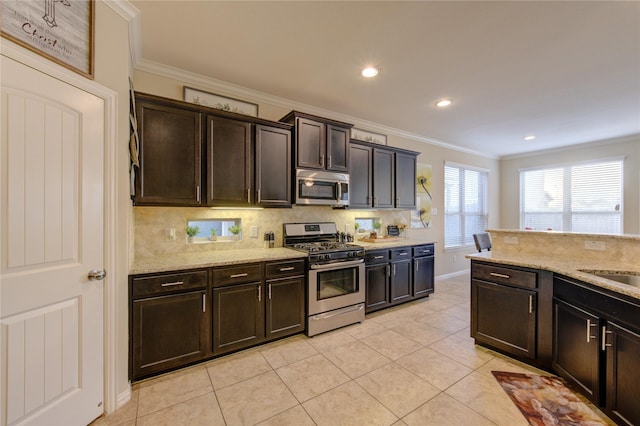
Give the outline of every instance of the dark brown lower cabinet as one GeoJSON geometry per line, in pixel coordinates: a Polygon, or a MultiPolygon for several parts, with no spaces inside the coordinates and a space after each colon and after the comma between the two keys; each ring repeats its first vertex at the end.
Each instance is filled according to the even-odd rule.
{"type": "Polygon", "coordinates": [[[596,404],[600,403],[600,339],[599,335],[601,327],[600,320],[597,316],[577,307],[559,300],[554,300],[554,346],[553,367],[556,372],[581,390],[583,394],[596,404]]]}
{"type": "Polygon", "coordinates": [[[477,342],[483,343],[519,357],[534,359],[536,355],[536,304],[537,292],[474,279],[472,283],[471,334],[477,342]]]}
{"type": "Polygon", "coordinates": [[[379,264],[367,265],[365,269],[366,279],[366,312],[372,312],[379,309],[382,309],[390,305],[389,300],[389,273],[390,267],[388,263],[379,264]]]}
{"type": "Polygon", "coordinates": [[[281,337],[304,331],[305,327],[305,281],[304,276],[267,281],[266,317],[266,339],[272,339],[281,337]]]}
{"type": "Polygon", "coordinates": [[[434,293],[435,289],[434,284],[434,256],[428,256],[424,257],[413,258],[413,297],[416,298],[428,296],[430,294],[434,293]]]}
{"type": "Polygon", "coordinates": [[[620,425],[640,425],[640,405],[637,401],[637,396],[640,392],[640,330],[637,325],[640,314],[640,304],[637,300],[625,299],[622,295],[610,293],[598,288],[592,288],[587,284],[557,276],[554,280],[554,340],[553,369],[593,402],[602,408],[608,416],[620,425]]]}
{"type": "Polygon", "coordinates": [[[211,318],[206,275],[205,270],[196,273],[170,274],[133,279],[131,285],[133,297],[130,314],[131,334],[130,339],[131,349],[130,375],[132,379],[140,379],[158,373],[193,363],[211,356],[210,331],[211,318]],[[191,289],[198,286],[206,286],[200,289],[191,289]]]}
{"type": "Polygon", "coordinates": [[[395,304],[402,303],[411,299],[412,299],[412,265],[410,258],[406,260],[391,262],[390,293],[390,300],[391,304],[395,304]]]}
{"type": "Polygon", "coordinates": [[[254,345],[264,340],[264,315],[262,297],[262,282],[252,282],[213,289],[214,316],[213,321],[213,354],[219,354],[229,352],[254,345]]]}

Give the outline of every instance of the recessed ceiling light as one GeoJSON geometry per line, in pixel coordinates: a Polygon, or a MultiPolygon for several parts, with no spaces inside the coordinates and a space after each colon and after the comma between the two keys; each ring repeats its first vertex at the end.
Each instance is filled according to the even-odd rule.
{"type": "Polygon", "coordinates": [[[527,135],[529,136],[525,136],[524,139],[526,141],[530,141],[536,139],[536,136],[532,135],[527,135]]]}
{"type": "Polygon", "coordinates": [[[452,103],[453,102],[449,99],[444,99],[437,101],[435,105],[441,108],[450,106],[452,103]]]}
{"type": "Polygon", "coordinates": [[[369,78],[374,77],[378,75],[379,71],[377,68],[373,67],[368,67],[364,69],[363,68],[362,75],[365,77],[369,78]]]}

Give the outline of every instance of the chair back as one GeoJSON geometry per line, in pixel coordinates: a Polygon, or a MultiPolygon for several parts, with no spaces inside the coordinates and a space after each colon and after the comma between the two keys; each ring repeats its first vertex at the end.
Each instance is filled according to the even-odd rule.
{"type": "Polygon", "coordinates": [[[486,250],[491,251],[491,247],[492,245],[490,235],[487,233],[480,233],[478,234],[474,234],[473,236],[476,248],[479,252],[481,252],[486,249],[486,250]]]}

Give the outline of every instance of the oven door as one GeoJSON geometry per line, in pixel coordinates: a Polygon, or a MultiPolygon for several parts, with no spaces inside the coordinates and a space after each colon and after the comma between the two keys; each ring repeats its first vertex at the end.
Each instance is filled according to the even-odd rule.
{"type": "Polygon", "coordinates": [[[309,290],[308,294],[309,300],[308,306],[309,310],[308,314],[313,315],[365,302],[365,267],[363,259],[357,260],[328,264],[311,265],[309,273],[309,290]]]}

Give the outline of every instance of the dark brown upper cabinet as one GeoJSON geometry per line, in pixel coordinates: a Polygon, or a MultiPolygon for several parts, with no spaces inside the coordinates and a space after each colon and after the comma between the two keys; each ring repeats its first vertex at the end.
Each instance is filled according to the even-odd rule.
{"type": "Polygon", "coordinates": [[[135,205],[196,206],[215,206],[244,207],[254,205],[269,207],[291,207],[291,164],[292,160],[291,125],[219,110],[189,103],[136,92],[136,109],[138,120],[140,169],[135,169],[136,192],[133,199],[135,205]]]}
{"type": "Polygon", "coordinates": [[[292,202],[291,185],[291,131],[264,125],[256,125],[255,136],[255,142],[256,150],[255,154],[256,188],[256,204],[265,207],[290,207],[292,202]]]}
{"type": "Polygon", "coordinates": [[[280,120],[295,125],[296,145],[296,167],[301,168],[326,170],[345,173],[349,173],[349,145],[351,124],[340,122],[295,111],[293,111],[280,120]]]}
{"type": "Polygon", "coordinates": [[[136,170],[136,191],[134,200],[137,205],[170,205],[197,206],[201,205],[201,116],[198,112],[184,109],[165,103],[138,99],[136,106],[139,140],[139,156],[140,168],[136,170]]]}
{"type": "Polygon", "coordinates": [[[207,137],[206,141],[207,159],[207,189],[206,204],[213,206],[249,206],[253,204],[253,132],[252,123],[213,116],[207,116],[207,137]]]}
{"type": "Polygon", "coordinates": [[[409,209],[416,209],[416,165],[418,152],[389,147],[385,147],[367,142],[351,141],[350,146],[350,208],[409,209]]]}

